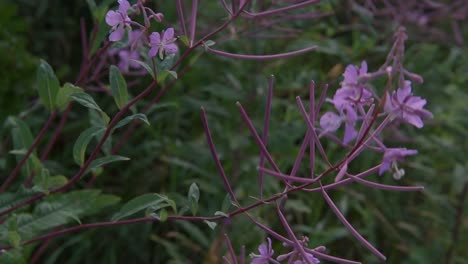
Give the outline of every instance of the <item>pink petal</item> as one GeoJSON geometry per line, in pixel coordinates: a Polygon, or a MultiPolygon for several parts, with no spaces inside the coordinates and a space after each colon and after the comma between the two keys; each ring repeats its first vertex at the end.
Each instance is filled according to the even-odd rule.
{"type": "Polygon", "coordinates": [[[160,44],[161,42],[160,34],[157,32],[153,32],[150,36],[150,43],[153,44],[160,44]]]}
{"type": "Polygon", "coordinates": [[[348,65],[345,70],[344,74],[344,81],[342,81],[346,84],[353,84],[357,83],[358,73],[358,72],[357,68],[353,65],[348,65]]]}
{"type": "Polygon", "coordinates": [[[105,20],[108,25],[112,27],[117,25],[122,21],[122,17],[121,17],[120,13],[116,12],[111,10],[112,11],[108,11],[106,15],[105,20]]]}
{"type": "Polygon", "coordinates": [[[391,161],[387,160],[384,159],[379,169],[379,175],[382,175],[385,171],[389,170],[390,166],[390,162],[391,161]]]}
{"type": "Polygon", "coordinates": [[[345,144],[347,144],[357,137],[357,132],[353,125],[353,124],[346,123],[345,128],[345,130],[343,142],[345,144]]]}
{"type": "Polygon", "coordinates": [[[414,114],[409,114],[404,112],[403,115],[403,119],[410,124],[413,125],[418,128],[422,128],[423,126],[423,122],[421,118],[418,115],[414,114]]]}
{"type": "Polygon", "coordinates": [[[166,42],[171,41],[174,37],[174,30],[173,28],[169,28],[164,32],[163,37],[163,41],[166,42]]]}
{"type": "Polygon", "coordinates": [[[411,87],[409,86],[405,86],[407,87],[397,89],[396,95],[397,95],[398,102],[403,103],[406,97],[410,95],[411,93],[411,87]]]}
{"type": "Polygon", "coordinates": [[[124,35],[125,31],[123,28],[119,28],[121,29],[117,29],[110,34],[109,39],[111,41],[118,41],[122,39],[124,35]]]}
{"type": "Polygon", "coordinates": [[[326,112],[321,118],[320,120],[320,124],[321,128],[327,131],[331,132],[335,132],[341,125],[342,120],[341,119],[338,115],[332,112],[326,112]]]}
{"type": "Polygon", "coordinates": [[[386,113],[390,113],[394,111],[395,108],[392,101],[392,98],[387,92],[386,97],[384,108],[384,110],[386,113]]]}
{"type": "Polygon", "coordinates": [[[166,54],[170,54],[177,53],[178,49],[177,45],[173,44],[169,44],[164,46],[166,54]]]}
{"type": "Polygon", "coordinates": [[[153,57],[156,56],[157,52],[158,54],[159,46],[154,46],[149,50],[148,55],[149,57],[153,57]]]}
{"type": "Polygon", "coordinates": [[[258,248],[258,250],[260,253],[260,255],[264,256],[268,256],[268,249],[266,245],[265,244],[261,244],[258,248]]]}
{"type": "Polygon", "coordinates": [[[360,71],[359,70],[359,75],[363,75],[367,73],[368,69],[368,67],[366,61],[362,61],[360,71]]]}
{"type": "Polygon", "coordinates": [[[128,9],[130,8],[130,5],[128,1],[126,0],[118,0],[119,6],[119,12],[120,10],[123,14],[127,14],[128,9]]]}
{"type": "Polygon", "coordinates": [[[413,96],[408,100],[406,104],[410,107],[418,110],[422,109],[427,102],[425,99],[421,99],[421,97],[417,97],[413,96]]]}

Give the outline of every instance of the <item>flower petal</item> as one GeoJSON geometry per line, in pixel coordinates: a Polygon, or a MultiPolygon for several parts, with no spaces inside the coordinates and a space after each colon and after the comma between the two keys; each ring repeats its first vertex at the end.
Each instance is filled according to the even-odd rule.
{"type": "Polygon", "coordinates": [[[165,53],[168,54],[172,54],[177,53],[178,49],[177,45],[172,43],[172,44],[165,45],[164,47],[165,49],[165,53]]]}
{"type": "Polygon", "coordinates": [[[156,56],[157,52],[158,54],[159,46],[154,46],[149,50],[148,55],[149,57],[153,57],[156,56]]]}
{"type": "Polygon", "coordinates": [[[418,128],[422,128],[423,126],[423,122],[421,118],[418,115],[409,113],[403,112],[403,116],[402,116],[405,121],[414,126],[418,128]]]}
{"type": "Polygon", "coordinates": [[[123,38],[125,31],[123,28],[119,28],[112,32],[109,36],[109,40],[114,42],[117,41],[121,40],[123,38]]]}
{"type": "Polygon", "coordinates": [[[367,74],[368,68],[367,63],[366,61],[362,61],[360,70],[359,71],[359,75],[362,75],[367,74]]]}
{"type": "Polygon", "coordinates": [[[126,0],[118,0],[119,6],[119,12],[120,10],[123,14],[127,14],[128,10],[130,7],[130,3],[126,0]]]}
{"type": "Polygon", "coordinates": [[[340,117],[336,114],[332,112],[327,112],[321,117],[320,121],[320,125],[323,130],[330,132],[335,132],[341,125],[342,121],[340,117]]]}
{"type": "Polygon", "coordinates": [[[161,43],[161,41],[160,34],[157,32],[153,32],[150,36],[150,44],[155,44],[157,45],[161,43]]]}
{"type": "Polygon", "coordinates": [[[174,37],[174,29],[172,28],[168,28],[165,32],[164,30],[163,37],[163,42],[167,42],[165,43],[172,41],[172,40],[174,37]]]}
{"type": "Polygon", "coordinates": [[[112,10],[111,10],[107,12],[105,19],[106,22],[109,26],[113,27],[117,25],[122,21],[122,17],[119,13],[112,10]]]}

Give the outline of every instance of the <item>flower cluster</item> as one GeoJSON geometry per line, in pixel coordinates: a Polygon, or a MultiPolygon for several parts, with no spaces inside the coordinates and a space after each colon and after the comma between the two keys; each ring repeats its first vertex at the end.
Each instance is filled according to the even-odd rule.
{"type": "MultiPolygon", "coordinates": [[[[374,94],[370,89],[366,82],[374,76],[378,76],[379,74],[368,73],[367,63],[363,61],[360,67],[353,65],[348,65],[343,75],[344,79],[341,84],[341,86],[335,93],[332,99],[327,99],[328,102],[332,103],[338,113],[328,111],[322,115],[319,123],[322,130],[322,135],[335,132],[340,128],[343,123],[345,124],[343,144],[348,144],[357,137],[358,133],[355,127],[358,121],[362,121],[366,120],[366,108],[374,103],[374,94]]],[[[426,105],[426,100],[412,94],[410,81],[403,81],[404,85],[391,93],[387,93],[385,97],[384,108],[384,114],[388,117],[390,121],[396,120],[410,124],[418,128],[423,128],[423,119],[432,118],[432,113],[422,107],[426,105]]],[[[381,175],[386,171],[392,169],[394,178],[399,180],[404,174],[404,169],[398,169],[397,162],[402,160],[406,156],[418,154],[416,150],[409,150],[405,148],[388,148],[381,142],[377,139],[375,139],[380,150],[384,154],[379,173],[381,175]]]]}
{"type": "MultiPolygon", "coordinates": [[[[271,239],[267,237],[268,244],[262,243],[258,248],[259,254],[250,253],[252,260],[251,264],[258,264],[279,263],[287,260],[287,263],[300,264],[318,264],[321,262],[311,254],[306,252],[305,256],[301,254],[298,249],[294,248],[291,252],[284,254],[278,256],[276,260],[273,257],[274,251],[271,244],[272,244],[271,239]]],[[[303,241],[300,241],[304,244],[308,242],[308,238],[304,237],[303,241]]]]}
{"type": "Polygon", "coordinates": [[[118,0],[119,6],[117,10],[111,10],[107,12],[105,21],[111,27],[108,41],[115,42],[121,41],[125,35],[126,29],[128,29],[128,40],[129,45],[118,51],[113,50],[114,54],[118,54],[120,61],[119,68],[124,71],[128,71],[130,67],[137,69],[141,67],[138,63],[132,62],[130,60],[139,60],[140,57],[137,48],[143,49],[146,45],[150,48],[147,53],[150,58],[155,57],[157,53],[162,61],[164,55],[170,54],[174,54],[178,52],[178,48],[175,43],[177,39],[174,35],[174,28],[168,28],[163,30],[161,34],[157,32],[147,33],[151,25],[151,18],[157,22],[161,22],[163,18],[162,13],[156,13],[147,7],[143,6],[142,2],[138,1],[133,7],[127,0],[118,0]],[[129,12],[134,9],[136,13],[144,13],[145,26],[140,24],[129,17],[129,12]],[[132,26],[137,26],[139,29],[132,31],[132,26]],[[138,45],[134,43],[139,43],[145,45],[138,45]]]}
{"type": "Polygon", "coordinates": [[[370,105],[373,101],[372,94],[365,84],[361,83],[360,78],[367,75],[367,64],[364,60],[359,67],[352,65],[348,65],[344,74],[344,80],[341,88],[337,90],[333,98],[327,100],[332,103],[340,115],[330,112],[323,116],[320,122],[323,129],[329,132],[335,132],[340,126],[343,121],[345,124],[345,130],[343,142],[345,145],[357,137],[357,133],[355,126],[358,119],[358,112],[363,106],[370,105]]]}

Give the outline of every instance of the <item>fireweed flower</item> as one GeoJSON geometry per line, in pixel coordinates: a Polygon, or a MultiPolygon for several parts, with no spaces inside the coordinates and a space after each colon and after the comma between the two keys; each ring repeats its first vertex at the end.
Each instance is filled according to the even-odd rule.
{"type": "Polygon", "coordinates": [[[402,161],[406,156],[413,155],[417,154],[418,152],[419,151],[410,149],[402,148],[387,148],[385,151],[383,156],[383,160],[381,166],[379,170],[379,175],[381,175],[392,167],[393,170],[394,168],[394,178],[398,179],[402,177],[404,174],[404,170],[402,169],[398,169],[397,162],[398,161],[402,161]]]}
{"type": "Polygon", "coordinates": [[[119,62],[117,66],[123,72],[129,72],[130,68],[135,69],[139,69],[143,66],[132,60],[137,60],[141,59],[137,51],[127,50],[122,50],[118,51],[119,62]]]}
{"type": "Polygon", "coordinates": [[[400,118],[406,122],[418,128],[423,128],[423,118],[428,118],[432,117],[432,113],[427,110],[423,109],[424,105],[426,104],[426,100],[421,98],[417,96],[413,96],[411,92],[411,81],[405,81],[403,88],[400,88],[390,96],[387,95],[387,99],[385,102],[385,106],[384,108],[386,112],[400,118]]]}
{"type": "Polygon", "coordinates": [[[294,250],[286,254],[281,255],[277,257],[277,260],[282,262],[288,259],[288,263],[299,264],[309,264],[309,262],[315,264],[319,264],[320,263],[319,259],[315,258],[312,254],[308,253],[306,253],[306,257],[309,261],[308,263],[307,260],[302,256],[298,258],[301,254],[298,250],[294,249],[294,250]],[[294,262],[291,261],[295,260],[294,261],[294,262]]]}
{"type": "Polygon", "coordinates": [[[122,39],[124,35],[125,31],[125,27],[131,28],[129,24],[131,21],[127,14],[128,10],[131,6],[127,0],[118,0],[119,5],[119,9],[116,11],[111,10],[107,12],[105,19],[106,23],[111,27],[111,33],[109,36],[109,40],[114,42],[122,39]]]}
{"type": "Polygon", "coordinates": [[[177,45],[175,44],[176,38],[174,38],[174,29],[172,28],[168,28],[167,30],[162,32],[161,35],[157,32],[153,32],[150,36],[150,44],[151,48],[148,53],[148,57],[153,57],[157,54],[159,54],[159,56],[162,60],[164,54],[172,54],[177,53],[178,49],[177,45]],[[162,34],[162,38],[161,40],[161,36],[162,34]]]}
{"type": "Polygon", "coordinates": [[[272,258],[274,251],[272,248],[271,243],[272,243],[270,238],[267,238],[268,244],[263,243],[258,247],[259,255],[257,254],[251,253],[250,256],[252,260],[251,264],[260,264],[277,263],[279,263],[272,258]]]}
{"type": "Polygon", "coordinates": [[[145,40],[143,31],[136,29],[137,30],[130,31],[128,35],[128,41],[126,45],[121,49],[109,49],[109,55],[113,57],[113,56],[117,56],[118,62],[117,67],[123,72],[128,72],[132,69],[141,69],[143,66],[132,60],[140,60],[139,49],[143,47],[144,40],[145,40]]]}
{"type": "Polygon", "coordinates": [[[358,119],[357,108],[362,106],[369,105],[373,102],[372,94],[365,85],[359,82],[359,78],[367,75],[367,63],[363,61],[360,68],[353,65],[348,65],[343,75],[344,79],[341,84],[341,88],[337,90],[333,98],[334,99],[327,99],[327,101],[331,102],[345,120],[345,130],[343,142],[346,144],[353,140],[357,135],[355,125],[358,119]]]}
{"type": "Polygon", "coordinates": [[[320,120],[320,126],[324,131],[325,132],[334,132],[341,126],[342,120],[338,115],[332,112],[325,112],[327,113],[323,114],[320,120]]]}
{"type": "Polygon", "coordinates": [[[360,68],[354,65],[349,65],[347,66],[343,75],[344,79],[342,83],[342,88],[354,88],[358,86],[359,84],[359,77],[362,77],[366,75],[368,69],[366,61],[362,61],[361,66],[360,68]]]}

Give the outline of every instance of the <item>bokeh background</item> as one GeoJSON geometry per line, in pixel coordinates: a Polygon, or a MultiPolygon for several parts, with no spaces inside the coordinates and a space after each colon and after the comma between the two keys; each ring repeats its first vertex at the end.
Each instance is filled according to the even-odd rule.
{"type": "MultiPolygon", "coordinates": [[[[182,203],[191,183],[196,182],[201,190],[199,215],[212,215],[221,208],[226,195],[207,147],[200,120],[200,105],[207,109],[215,143],[226,171],[240,199],[246,204],[256,201],[251,197],[258,197],[257,170],[259,151],[240,118],[235,102],[240,101],[246,108],[258,129],[262,126],[268,75],[276,77],[269,142],[269,148],[280,167],[286,171],[291,168],[306,128],[295,103],[296,95],[307,99],[309,81],[314,79],[318,87],[329,84],[329,97],[338,88],[345,66],[367,60],[370,69],[376,70],[384,61],[393,41],[393,34],[399,25],[407,27],[408,37],[404,64],[411,71],[419,74],[425,79],[423,84],[413,86],[414,93],[428,99],[427,108],[435,115],[421,130],[406,126],[396,127],[386,135],[388,144],[418,149],[420,153],[403,164],[407,175],[397,183],[388,175],[369,179],[389,184],[424,185],[425,191],[417,193],[400,193],[379,191],[355,183],[329,193],[353,225],[389,258],[387,263],[468,263],[467,201],[468,174],[468,5],[467,1],[378,1],[337,1],[329,0],[291,13],[317,12],[316,18],[277,21],[276,26],[292,29],[286,33],[274,28],[266,29],[250,22],[238,22],[239,28],[246,28],[246,32],[224,33],[215,47],[235,53],[270,54],[316,44],[319,50],[292,59],[263,62],[238,61],[218,57],[202,52],[192,67],[163,97],[160,104],[147,115],[152,126],[140,126],[119,153],[132,158],[131,162],[107,166],[93,187],[118,196],[124,201],[148,192],[163,193],[182,203]]],[[[49,62],[62,82],[73,82],[79,69],[81,60],[80,19],[84,19],[88,30],[92,28],[93,21],[86,1],[38,0],[0,0],[0,121],[1,127],[0,174],[3,178],[15,165],[7,140],[10,131],[3,124],[8,116],[19,116],[27,122],[36,136],[48,115],[36,100],[35,71],[41,57],[49,62]]],[[[255,251],[266,235],[243,216],[212,230],[202,223],[178,222],[156,223],[88,230],[56,238],[50,241],[37,263],[221,263],[220,257],[226,252],[222,234],[228,233],[237,251],[244,244],[248,253],[255,251]]],[[[286,213],[296,232],[308,236],[311,245],[326,245],[330,254],[369,263],[378,263],[376,259],[350,235],[333,214],[319,194],[301,194],[290,195],[286,213]]],[[[78,168],[72,161],[71,149],[80,132],[90,125],[84,109],[72,111],[58,143],[46,163],[49,168],[64,175],[72,175],[78,168]]],[[[214,24],[221,24],[225,16],[218,1],[200,1],[199,35],[212,29],[214,24]]],[[[172,1],[149,1],[148,5],[165,14],[165,23],[178,28],[177,14],[172,1]]],[[[281,226],[270,204],[252,211],[263,223],[283,233],[281,226]]],[[[382,157],[368,153],[352,164],[351,171],[359,171],[378,163],[382,157]]],[[[120,207],[116,204],[81,220],[86,223],[106,220],[120,207]]],[[[89,92],[109,114],[115,111],[112,97],[105,93],[89,92]]],[[[267,195],[281,191],[281,183],[267,177],[265,188],[267,195]]],[[[331,142],[325,143],[332,160],[339,159],[343,150],[331,142]]],[[[129,89],[133,95],[142,90],[151,79],[138,76],[139,84],[129,89]]],[[[33,255],[40,243],[25,248],[25,255],[33,255]]],[[[383,91],[383,81],[374,82],[375,89],[383,91]]],[[[304,164],[299,173],[306,174],[309,168],[304,164]]],[[[281,244],[274,243],[275,251],[281,253],[281,244]]],[[[42,150],[51,132],[37,149],[42,150]]],[[[136,107],[140,108],[156,93],[136,107]]],[[[271,1],[264,1],[266,9],[271,1]]],[[[127,80],[136,80],[130,75],[127,80]]]]}

